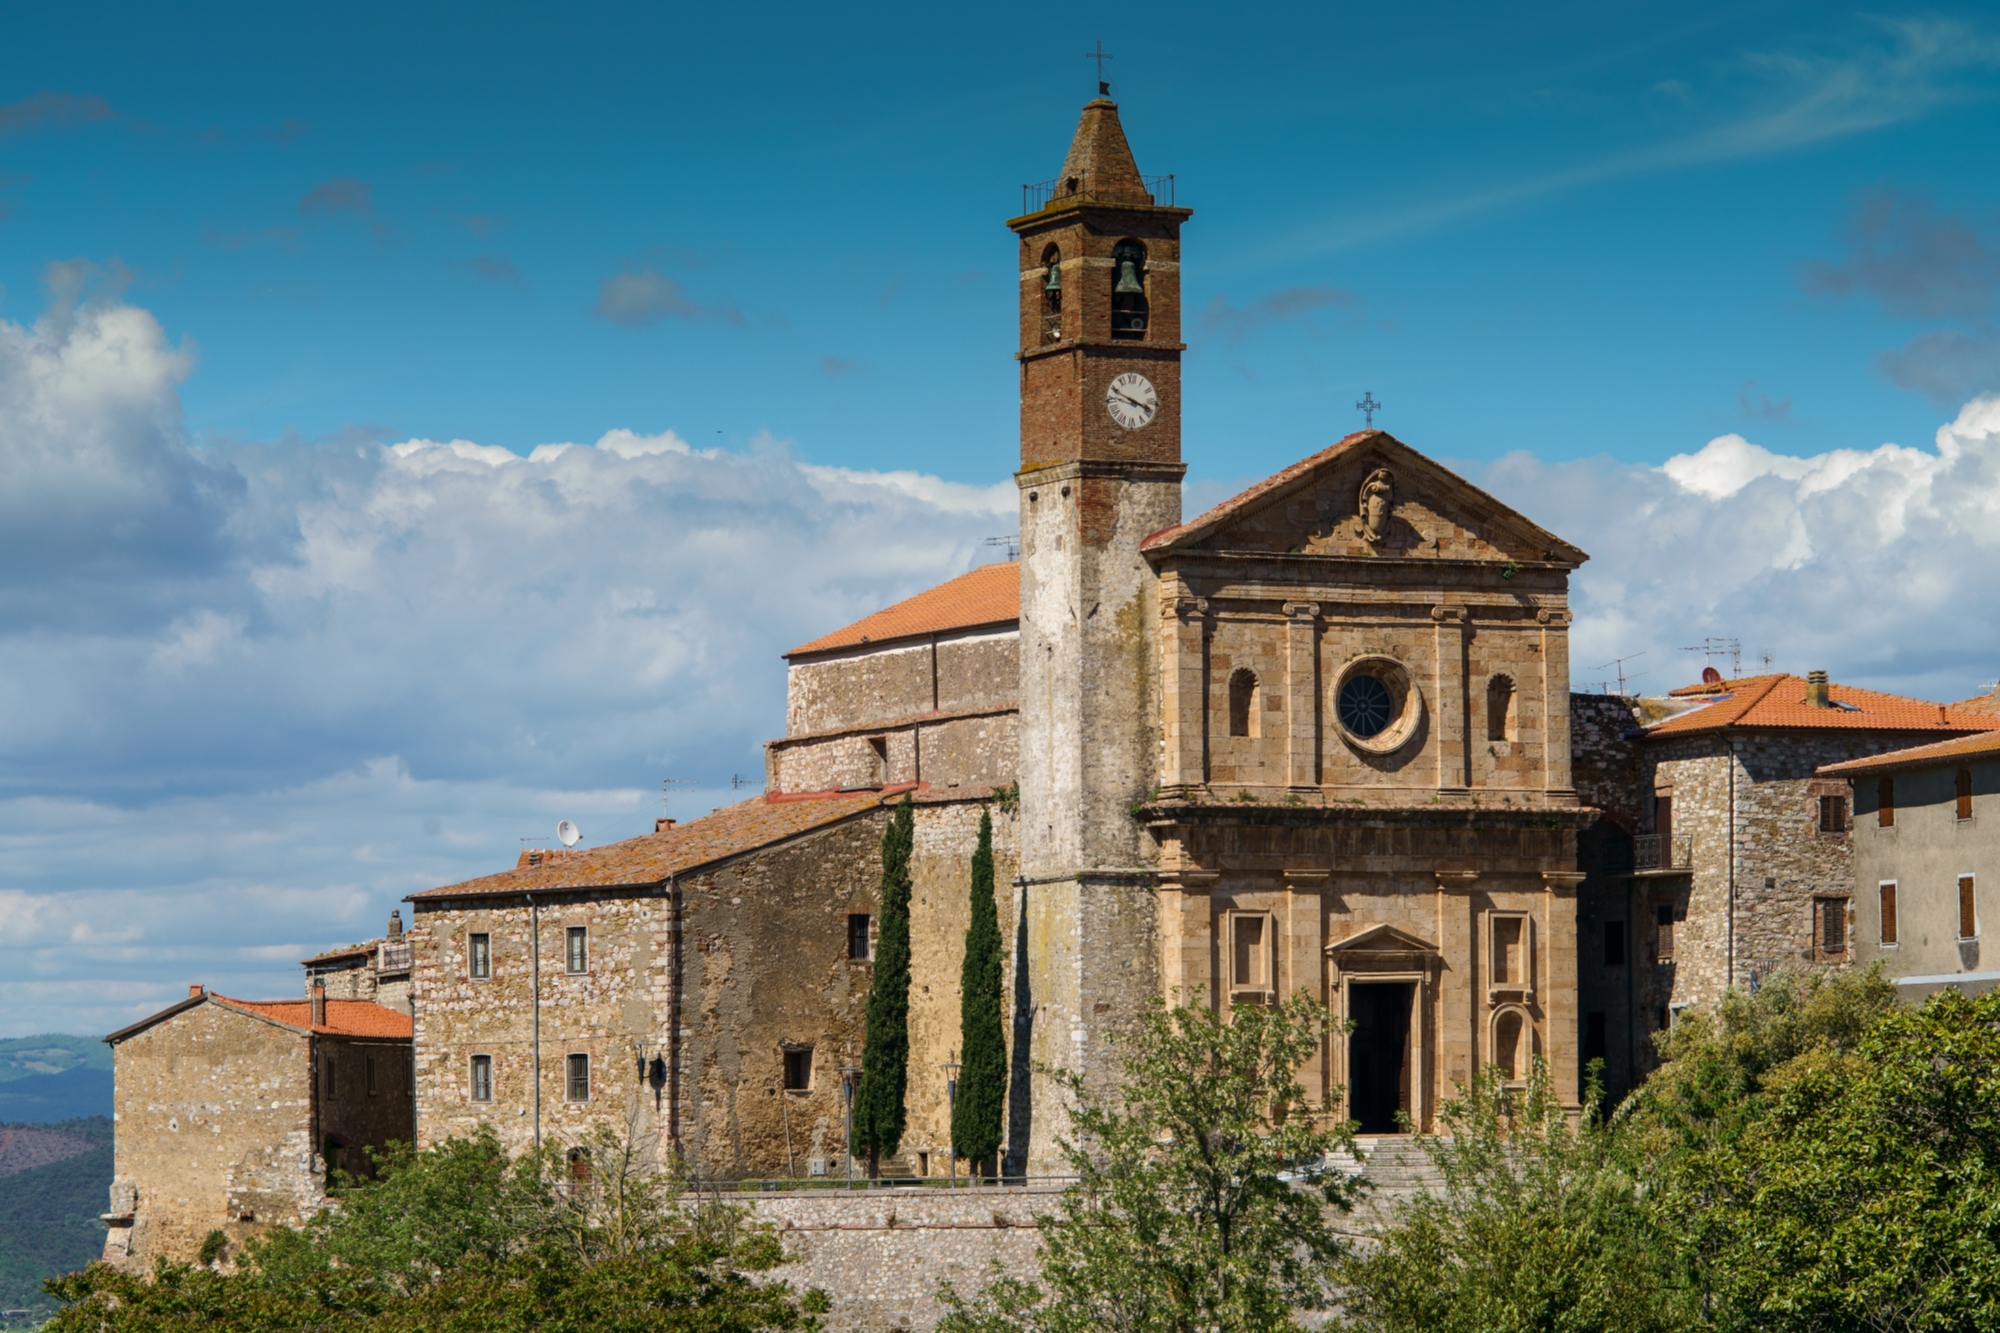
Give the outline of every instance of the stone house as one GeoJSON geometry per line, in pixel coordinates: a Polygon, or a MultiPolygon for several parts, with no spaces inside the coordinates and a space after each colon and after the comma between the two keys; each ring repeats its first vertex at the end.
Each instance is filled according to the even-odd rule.
{"type": "Polygon", "coordinates": [[[2000,919],[2000,781],[2000,733],[1988,732],[1821,767],[1819,777],[1850,783],[1853,791],[1854,959],[1858,965],[1880,964],[1905,996],[1918,1000],[1949,985],[1977,995],[2000,981],[2000,960],[1983,958],[1983,924],[2000,919]]]}
{"type": "Polygon", "coordinates": [[[156,1258],[191,1262],[209,1232],[220,1230],[235,1244],[275,1223],[295,1225],[324,1205],[329,1164],[354,1173],[368,1170],[367,1149],[412,1139],[411,1019],[371,1000],[327,999],[322,988],[306,999],[243,1002],[193,986],[185,1000],[104,1038],[114,1051],[115,1162],[105,1259],[136,1271],[149,1271],[156,1258]]]}
{"type": "Polygon", "coordinates": [[[1679,1008],[1717,1001],[1729,986],[1752,986],[1776,967],[1845,966],[1854,960],[1854,846],[1849,784],[1826,766],[1996,728],[2000,715],[1835,684],[1816,673],[1707,680],[1660,701],[1643,701],[1619,759],[1616,744],[1601,737],[1605,773],[1628,764],[1636,783],[1624,799],[1612,790],[1598,795],[1606,820],[1583,844],[1592,880],[1580,920],[1583,1035],[1588,1056],[1606,1059],[1606,1083],[1614,1094],[1628,1089],[1654,1065],[1653,1033],[1669,1025],[1679,1008]]]}
{"type": "Polygon", "coordinates": [[[302,961],[308,998],[318,988],[330,998],[370,1000],[407,1015],[412,1013],[411,994],[412,947],[405,935],[399,910],[392,910],[384,938],[333,950],[302,961]]]}

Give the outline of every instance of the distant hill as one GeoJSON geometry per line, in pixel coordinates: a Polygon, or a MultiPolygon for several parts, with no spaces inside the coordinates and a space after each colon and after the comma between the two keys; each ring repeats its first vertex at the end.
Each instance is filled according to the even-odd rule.
{"type": "Polygon", "coordinates": [[[108,1189],[113,1175],[112,1126],[108,1117],[100,1116],[33,1125],[0,1124],[0,1309],[53,1310],[53,1303],[40,1290],[45,1278],[81,1268],[101,1254],[106,1228],[98,1217],[108,1205],[108,1189]]]}
{"type": "Polygon", "coordinates": [[[51,1122],[112,1114],[112,1053],[98,1037],[69,1034],[42,1034],[28,1037],[0,1040],[0,1123],[51,1122]]]}

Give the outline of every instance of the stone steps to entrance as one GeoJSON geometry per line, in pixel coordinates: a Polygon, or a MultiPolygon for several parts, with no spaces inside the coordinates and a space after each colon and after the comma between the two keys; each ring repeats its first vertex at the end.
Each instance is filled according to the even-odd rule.
{"type": "Polygon", "coordinates": [[[1344,1215],[1336,1224],[1336,1229],[1354,1236],[1364,1236],[1392,1221],[1401,1202],[1419,1193],[1437,1192],[1443,1181],[1418,1139],[1410,1134],[1357,1137],[1358,1154],[1343,1152],[1333,1155],[1332,1164],[1344,1173],[1364,1179],[1370,1187],[1352,1213],[1344,1215]]]}

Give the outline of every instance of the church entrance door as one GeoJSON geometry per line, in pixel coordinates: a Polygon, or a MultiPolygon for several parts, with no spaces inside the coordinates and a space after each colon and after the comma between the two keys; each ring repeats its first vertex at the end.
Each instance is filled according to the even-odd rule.
{"type": "Polygon", "coordinates": [[[1401,1133],[1396,1113],[1411,1114],[1410,1028],[1415,990],[1414,982],[1361,983],[1357,980],[1349,985],[1350,1017],[1355,1025],[1349,1038],[1348,1097],[1351,1117],[1359,1123],[1359,1134],[1401,1133]]]}

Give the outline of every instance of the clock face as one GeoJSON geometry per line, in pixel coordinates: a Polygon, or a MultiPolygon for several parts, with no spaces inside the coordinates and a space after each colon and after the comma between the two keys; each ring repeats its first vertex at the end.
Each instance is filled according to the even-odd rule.
{"type": "Polygon", "coordinates": [[[1139,429],[1152,421],[1158,412],[1158,395],[1152,383],[1140,373],[1126,372],[1116,377],[1107,388],[1106,403],[1109,414],[1120,426],[1129,429],[1139,429]]]}

